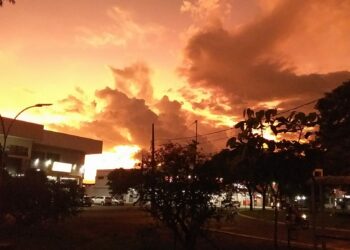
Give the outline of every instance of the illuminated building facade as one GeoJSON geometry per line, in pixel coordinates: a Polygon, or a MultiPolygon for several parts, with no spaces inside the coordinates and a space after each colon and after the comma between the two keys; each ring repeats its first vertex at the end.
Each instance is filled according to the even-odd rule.
{"type": "MultiPolygon", "coordinates": [[[[29,168],[34,168],[40,171],[45,171],[49,179],[57,179],[73,178],[81,182],[84,170],[83,169],[85,154],[96,154],[102,152],[102,141],[56,132],[45,130],[43,125],[16,120],[10,130],[7,138],[6,147],[5,169],[13,176],[19,176],[23,175],[24,171],[29,168]]],[[[5,129],[12,121],[13,119],[3,118],[5,129]]],[[[0,143],[4,146],[4,136],[2,130],[0,132],[0,143]]]]}

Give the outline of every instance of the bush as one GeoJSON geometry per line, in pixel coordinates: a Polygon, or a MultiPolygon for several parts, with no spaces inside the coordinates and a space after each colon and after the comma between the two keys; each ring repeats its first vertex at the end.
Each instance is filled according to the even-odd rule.
{"type": "Polygon", "coordinates": [[[24,177],[11,177],[3,178],[0,188],[1,197],[0,198],[1,205],[0,210],[0,214],[3,219],[5,215],[14,217],[17,224],[23,224],[28,225],[51,221],[57,222],[69,216],[74,215],[78,212],[79,188],[76,182],[62,183],[48,181],[44,172],[40,172],[30,169],[25,173],[24,177]]]}

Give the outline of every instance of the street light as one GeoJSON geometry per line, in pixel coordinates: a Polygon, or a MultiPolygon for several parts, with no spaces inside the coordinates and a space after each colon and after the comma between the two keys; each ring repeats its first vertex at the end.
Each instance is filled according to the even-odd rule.
{"type": "Polygon", "coordinates": [[[32,105],[25,108],[20,111],[10,122],[10,123],[6,129],[5,124],[3,117],[0,115],[1,124],[2,128],[3,136],[3,144],[1,147],[1,157],[0,161],[1,163],[0,167],[0,171],[5,168],[5,158],[6,152],[5,154],[6,148],[7,138],[12,127],[14,123],[20,114],[29,109],[39,107],[51,106],[53,104],[47,103],[41,103],[33,105],[32,105]]]}

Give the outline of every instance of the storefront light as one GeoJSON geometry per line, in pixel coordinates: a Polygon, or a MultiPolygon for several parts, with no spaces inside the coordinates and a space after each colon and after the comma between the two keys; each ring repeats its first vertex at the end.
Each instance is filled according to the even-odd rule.
{"type": "Polygon", "coordinates": [[[48,167],[52,164],[52,160],[50,159],[45,161],[45,166],[48,167]]]}
{"type": "Polygon", "coordinates": [[[38,158],[34,160],[33,164],[36,168],[37,167],[39,166],[39,162],[40,162],[39,158],[38,158]]]}
{"type": "Polygon", "coordinates": [[[59,162],[55,161],[53,164],[52,169],[52,171],[61,172],[67,172],[67,173],[71,172],[72,168],[72,164],[68,163],[59,162]]]}

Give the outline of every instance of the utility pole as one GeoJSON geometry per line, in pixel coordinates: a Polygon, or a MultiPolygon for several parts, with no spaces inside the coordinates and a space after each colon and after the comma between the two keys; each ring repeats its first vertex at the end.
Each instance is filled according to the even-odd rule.
{"type": "Polygon", "coordinates": [[[198,120],[195,120],[195,149],[194,162],[194,166],[196,166],[197,160],[197,152],[198,136],[198,120]]]}
{"type": "Polygon", "coordinates": [[[151,148],[151,166],[153,172],[155,168],[155,138],[154,127],[154,123],[152,123],[152,133],[151,148]]]}
{"type": "Polygon", "coordinates": [[[155,138],[154,127],[154,123],[152,123],[152,131],[151,148],[151,172],[150,170],[151,176],[150,183],[149,183],[151,186],[151,201],[150,199],[151,205],[151,211],[153,211],[155,202],[154,186],[155,184],[155,138]]]}
{"type": "Polygon", "coordinates": [[[198,120],[195,120],[195,142],[197,146],[198,140],[198,120]]]}

